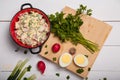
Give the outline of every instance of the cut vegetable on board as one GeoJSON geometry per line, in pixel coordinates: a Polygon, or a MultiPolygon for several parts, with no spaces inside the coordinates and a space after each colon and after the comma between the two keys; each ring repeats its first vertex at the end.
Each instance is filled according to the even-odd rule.
{"type": "MultiPolygon", "coordinates": [[[[43,47],[40,54],[42,56],[48,60],[49,60],[55,63],[60,66],[59,61],[61,56],[65,54],[65,53],[69,53],[72,57],[72,62],[68,65],[64,67],[62,67],[70,71],[79,76],[84,78],[87,77],[88,73],[89,73],[91,68],[95,61],[104,43],[112,28],[111,26],[105,23],[90,16],[88,15],[91,15],[91,10],[87,10],[86,6],[79,6],[83,8],[81,10],[81,8],[76,11],[77,10],[71,9],[72,8],[66,6],[61,12],[54,14],[50,15],[49,18],[51,22],[52,27],[51,31],[52,31],[49,38],[43,47]],[[78,65],[81,63],[85,61],[85,59],[81,58],[82,60],[82,62],[75,62],[78,64],[75,64],[74,59],[75,55],[76,56],[81,54],[84,55],[84,56],[87,60],[85,65],[78,65]],[[59,43],[60,45],[60,50],[56,53],[54,53],[51,49],[51,48],[55,43],[59,43]],[[57,58],[56,59],[56,61],[53,61],[53,57],[57,58]],[[50,47],[45,48],[45,45],[47,45],[50,47]],[[48,54],[46,55],[45,53],[47,50],[48,54]],[[85,14],[81,14],[82,13],[86,13],[85,14]],[[79,13],[80,15],[78,16],[79,13]],[[93,53],[95,54],[90,54],[93,53]],[[75,16],[76,14],[77,16],[75,16]],[[73,48],[75,49],[72,49],[73,48]]],[[[77,61],[77,59],[75,60],[77,61]]],[[[66,60],[65,62],[67,62],[66,60]]]]}
{"type": "Polygon", "coordinates": [[[89,63],[88,58],[82,54],[78,53],[80,54],[75,55],[74,59],[74,63],[78,66],[81,67],[86,67],[89,63]]]}
{"type": "Polygon", "coordinates": [[[59,65],[62,67],[66,67],[70,65],[72,61],[72,55],[68,53],[64,53],[60,56],[59,61],[59,65]]]}

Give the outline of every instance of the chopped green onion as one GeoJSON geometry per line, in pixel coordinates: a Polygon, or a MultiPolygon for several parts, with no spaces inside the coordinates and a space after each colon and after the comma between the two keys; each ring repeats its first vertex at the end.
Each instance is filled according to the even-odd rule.
{"type": "Polygon", "coordinates": [[[18,48],[14,51],[17,52],[19,51],[19,48],[18,48]]]}
{"type": "Polygon", "coordinates": [[[59,77],[61,75],[59,73],[55,73],[57,74],[55,75],[59,77]]]}
{"type": "Polygon", "coordinates": [[[48,54],[48,50],[47,52],[46,50],[45,55],[48,54]]]}
{"type": "Polygon", "coordinates": [[[47,48],[47,45],[45,45],[45,48],[47,48]]]}
{"type": "Polygon", "coordinates": [[[107,78],[103,78],[103,80],[107,80],[107,78]]]}
{"type": "Polygon", "coordinates": [[[92,69],[89,67],[88,70],[89,71],[92,69]]]}
{"type": "Polygon", "coordinates": [[[85,80],[88,80],[88,77],[86,77],[85,80]]]}
{"type": "Polygon", "coordinates": [[[84,72],[85,71],[81,68],[79,69],[77,69],[76,72],[80,74],[84,72]]]}
{"type": "Polygon", "coordinates": [[[87,57],[88,59],[88,55],[84,55],[87,57]]]}
{"type": "Polygon", "coordinates": [[[67,80],[71,79],[70,78],[69,74],[66,78],[67,80]]]}
{"type": "Polygon", "coordinates": [[[27,54],[28,52],[28,50],[24,50],[24,54],[27,54]]]}
{"type": "Polygon", "coordinates": [[[56,57],[53,57],[53,61],[56,61],[56,57]]]}

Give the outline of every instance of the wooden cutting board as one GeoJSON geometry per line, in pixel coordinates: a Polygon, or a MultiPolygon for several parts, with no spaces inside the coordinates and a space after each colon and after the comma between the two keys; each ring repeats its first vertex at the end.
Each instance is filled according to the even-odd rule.
{"type": "MultiPolygon", "coordinates": [[[[93,54],[92,54],[81,45],[80,44],[76,46],[69,42],[63,43],[61,43],[59,39],[52,34],[50,36],[46,43],[44,44],[41,52],[40,55],[53,62],[59,65],[58,61],[60,56],[61,56],[62,53],[67,52],[68,52],[71,47],[75,47],[76,49],[76,53],[75,55],[81,53],[85,55],[89,55],[88,56],[89,63],[87,67],[83,68],[84,70],[84,72],[80,74],[75,72],[77,71],[76,70],[80,68],[81,67],[76,66],[72,60],[72,62],[69,66],[65,67],[68,70],[78,75],[79,76],[84,78],[87,77],[88,73],[89,73],[88,69],[92,67],[93,63],[94,63],[97,56],[98,56],[99,52],[100,51],[106,39],[112,28],[111,26],[103,22],[92,17],[86,15],[82,15],[81,17],[84,23],[83,24],[80,29],[81,32],[85,38],[94,42],[98,44],[99,45],[99,49],[100,49],[99,51],[93,54]],[[54,43],[59,43],[61,46],[61,48],[59,52],[57,53],[53,53],[51,50],[51,48],[54,43]],[[53,61],[53,58],[56,58],[56,61],[53,61]],[[47,44],[47,48],[46,46],[47,44]],[[49,53],[46,53],[47,52],[49,53]]],[[[68,7],[65,7],[63,10],[64,13],[69,14],[67,13],[75,14],[75,10],[72,9],[68,7]]],[[[74,55],[72,56],[74,57],[74,55]]]]}

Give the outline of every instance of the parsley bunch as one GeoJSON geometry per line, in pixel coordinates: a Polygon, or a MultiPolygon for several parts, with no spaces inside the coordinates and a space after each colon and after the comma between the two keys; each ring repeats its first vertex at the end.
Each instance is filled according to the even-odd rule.
{"type": "Polygon", "coordinates": [[[93,11],[89,9],[88,11],[86,8],[86,6],[80,5],[79,10],[78,8],[75,15],[69,14],[65,17],[64,18],[64,13],[62,12],[58,13],[60,12],[57,12],[54,14],[49,15],[49,19],[51,23],[51,32],[61,40],[61,42],[69,41],[73,43],[75,45],[80,44],[82,45],[88,50],[92,53],[93,53],[98,50],[98,46],[97,44],[92,42],[92,41],[85,39],[80,31],[79,32],[80,27],[83,23],[83,22],[79,15],[86,12],[87,15],[91,15],[91,11],[93,11]]]}

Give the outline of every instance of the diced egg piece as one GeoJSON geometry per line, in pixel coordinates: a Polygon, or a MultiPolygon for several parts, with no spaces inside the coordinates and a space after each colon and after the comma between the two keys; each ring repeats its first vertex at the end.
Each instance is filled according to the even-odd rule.
{"type": "Polygon", "coordinates": [[[79,54],[74,57],[74,62],[77,66],[82,67],[86,67],[88,64],[88,58],[82,54],[79,54]]]}
{"type": "Polygon", "coordinates": [[[70,66],[70,64],[72,61],[72,57],[69,53],[65,53],[61,55],[59,59],[59,65],[62,67],[67,67],[69,64],[70,66]]]}

